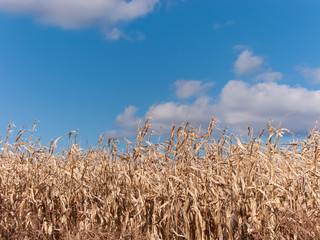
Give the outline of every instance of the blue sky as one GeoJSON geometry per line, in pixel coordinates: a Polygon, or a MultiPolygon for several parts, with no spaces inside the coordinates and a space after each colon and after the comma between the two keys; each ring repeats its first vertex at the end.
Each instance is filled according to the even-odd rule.
{"type": "Polygon", "coordinates": [[[184,121],[190,121],[197,125],[207,126],[211,116],[218,119],[220,128],[228,127],[236,132],[250,125],[257,129],[266,127],[267,120],[272,118],[275,124],[284,119],[282,126],[302,135],[312,128],[320,115],[320,27],[320,1],[284,1],[172,0],[45,0],[0,0],[0,135],[4,137],[7,124],[14,122],[17,130],[22,127],[31,128],[35,119],[40,121],[37,128],[39,136],[43,136],[45,142],[55,137],[66,136],[70,131],[78,129],[83,142],[88,139],[89,144],[95,144],[102,133],[107,137],[128,137],[136,134],[137,124],[150,115],[155,131],[167,131],[172,123],[179,124],[184,121]]]}

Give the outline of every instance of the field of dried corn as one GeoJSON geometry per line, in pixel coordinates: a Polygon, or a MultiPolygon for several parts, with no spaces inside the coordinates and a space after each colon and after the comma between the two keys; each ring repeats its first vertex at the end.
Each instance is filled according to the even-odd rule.
{"type": "Polygon", "coordinates": [[[268,129],[269,137],[263,142],[261,137],[253,138],[249,128],[248,136],[243,139],[223,132],[219,139],[213,138],[211,134],[214,127],[213,118],[205,135],[186,124],[172,129],[171,134],[165,141],[156,143],[150,140],[152,133],[147,123],[139,130],[136,142],[128,142],[125,150],[119,151],[118,142],[114,139],[100,140],[96,148],[82,149],[74,139],[74,134],[70,133],[72,140],[69,149],[62,151],[55,150],[58,139],[53,141],[49,146],[42,146],[39,141],[32,140],[33,129],[28,134],[23,131],[18,132],[15,141],[9,142],[10,125],[6,137],[0,139],[0,239],[162,239],[320,239],[320,191],[319,187],[320,171],[319,146],[320,134],[317,128],[313,129],[304,140],[280,144],[279,139],[287,129],[276,129],[269,125],[268,129]]]}

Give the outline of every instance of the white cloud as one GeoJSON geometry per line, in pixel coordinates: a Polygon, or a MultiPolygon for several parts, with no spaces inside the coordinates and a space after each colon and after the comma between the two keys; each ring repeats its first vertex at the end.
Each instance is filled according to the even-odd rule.
{"type": "Polygon", "coordinates": [[[132,136],[136,134],[137,132],[137,127],[139,123],[142,119],[135,116],[138,110],[138,108],[134,106],[129,106],[127,107],[126,107],[123,113],[119,114],[116,118],[116,125],[122,129],[118,130],[110,130],[103,133],[104,135],[114,137],[121,137],[132,136]]]}
{"type": "Polygon", "coordinates": [[[237,50],[242,50],[242,51],[238,57],[234,64],[234,69],[235,73],[239,76],[242,75],[246,76],[250,76],[252,80],[256,81],[271,82],[278,81],[282,80],[283,76],[284,75],[280,72],[276,72],[272,71],[271,67],[267,67],[269,68],[267,69],[262,66],[269,66],[265,62],[263,57],[257,55],[253,55],[253,52],[247,49],[244,49],[248,46],[240,45],[236,45],[235,48],[237,50]]]}
{"type": "Polygon", "coordinates": [[[278,81],[282,80],[283,76],[284,75],[280,72],[267,72],[259,74],[253,78],[254,81],[258,81],[271,82],[278,81]]]}
{"type": "Polygon", "coordinates": [[[152,117],[153,128],[157,131],[162,127],[164,133],[168,132],[172,124],[180,124],[187,121],[204,126],[208,124],[211,117],[214,117],[234,130],[245,129],[248,124],[258,131],[265,127],[268,120],[272,119],[276,122],[281,121],[288,113],[289,115],[284,121],[282,126],[288,128],[296,133],[301,133],[313,127],[316,121],[320,116],[320,91],[314,91],[301,88],[295,88],[285,85],[280,85],[274,82],[270,82],[258,83],[251,85],[242,81],[233,80],[228,82],[221,92],[219,101],[212,104],[212,99],[207,96],[201,96],[197,98],[191,103],[169,102],[164,102],[160,104],[151,106],[144,116],[138,118],[135,114],[137,109],[132,107],[128,111],[128,107],[124,113],[119,115],[116,120],[118,125],[124,128],[120,131],[106,132],[106,136],[111,136],[112,133],[118,136],[125,132],[130,133],[135,133],[137,128],[136,122],[142,121],[147,117],[152,117]]]}
{"type": "Polygon", "coordinates": [[[221,112],[222,118],[229,124],[235,126],[243,126],[246,124],[254,125],[258,127],[266,123],[266,120],[270,118],[276,121],[280,121],[286,114],[290,114],[288,118],[284,121],[284,125],[295,132],[299,132],[306,130],[314,125],[316,120],[320,117],[320,91],[314,91],[303,88],[295,88],[284,85],[280,85],[276,83],[259,83],[251,86],[243,81],[229,81],[222,91],[219,106],[223,108],[221,112]]]}
{"type": "Polygon", "coordinates": [[[161,132],[165,134],[169,132],[172,124],[179,125],[187,121],[191,122],[194,124],[201,124],[205,125],[212,115],[214,114],[213,107],[210,103],[210,97],[199,97],[192,103],[188,104],[184,104],[177,102],[166,102],[159,104],[155,104],[149,107],[149,109],[143,117],[138,117],[134,115],[124,113],[127,112],[126,111],[118,116],[116,120],[117,125],[123,129],[119,130],[115,130],[107,131],[103,134],[107,137],[118,137],[129,136],[132,132],[133,137],[136,133],[138,124],[135,125],[131,123],[143,123],[146,118],[151,117],[152,127],[157,133],[161,132]],[[119,116],[121,116],[121,122],[119,117],[119,116]],[[127,133],[125,135],[122,133],[127,133]],[[130,125],[126,124],[130,123],[130,125]]]}
{"type": "Polygon", "coordinates": [[[217,30],[221,28],[235,24],[235,21],[228,21],[224,23],[215,23],[213,26],[214,30],[217,30]]]}
{"type": "Polygon", "coordinates": [[[303,67],[299,67],[296,69],[300,70],[305,79],[313,81],[314,83],[318,83],[319,85],[320,81],[320,67],[318,68],[311,68],[303,67]]]}
{"type": "Polygon", "coordinates": [[[250,75],[255,74],[261,71],[262,71],[263,58],[260,56],[253,56],[253,52],[247,49],[245,50],[243,50],[239,56],[234,64],[234,70],[237,75],[250,75]]]}
{"type": "Polygon", "coordinates": [[[134,106],[128,106],[123,113],[118,115],[116,119],[117,124],[121,125],[120,126],[128,128],[137,126],[138,123],[140,119],[139,118],[135,118],[135,116],[138,110],[138,108],[134,106]],[[127,119],[131,119],[132,120],[128,122],[127,119]]]}
{"type": "Polygon", "coordinates": [[[176,124],[178,125],[182,123],[187,121],[191,122],[195,124],[204,124],[210,119],[210,115],[213,114],[212,107],[210,103],[210,97],[199,97],[193,102],[189,104],[184,104],[177,102],[166,102],[157,105],[153,105],[149,110],[146,115],[152,117],[153,127],[158,130],[161,126],[164,130],[169,130],[172,124],[176,124]]]}
{"type": "Polygon", "coordinates": [[[215,84],[211,82],[209,83],[203,83],[202,81],[194,80],[178,80],[175,82],[176,92],[176,96],[181,99],[187,99],[194,96],[200,96],[204,94],[207,89],[214,85],[215,84]]]}
{"type": "Polygon", "coordinates": [[[124,0],[46,0],[0,0],[0,11],[5,12],[32,16],[38,21],[43,23],[55,25],[67,29],[75,29],[90,26],[95,26],[108,27],[113,26],[122,21],[131,21],[139,17],[142,17],[153,11],[159,0],[132,0],[130,1],[124,0]]]}

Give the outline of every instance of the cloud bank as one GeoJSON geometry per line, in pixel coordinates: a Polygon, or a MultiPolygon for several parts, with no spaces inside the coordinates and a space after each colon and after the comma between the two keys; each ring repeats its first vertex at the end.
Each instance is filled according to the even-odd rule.
{"type": "Polygon", "coordinates": [[[320,99],[320,91],[314,91],[303,88],[296,88],[285,85],[281,85],[274,82],[269,82],[259,83],[251,85],[242,81],[237,81],[233,80],[228,82],[226,86],[222,90],[219,103],[220,115],[230,126],[243,127],[247,124],[260,128],[260,127],[265,126],[267,120],[272,119],[276,122],[282,121],[286,114],[289,114],[283,123],[284,126],[295,132],[302,132],[312,127],[320,116],[320,107],[319,103],[320,99]]]}
{"type": "Polygon", "coordinates": [[[206,126],[211,117],[218,119],[222,128],[226,126],[236,131],[240,129],[245,130],[248,124],[257,130],[265,127],[267,122],[270,118],[276,122],[284,120],[282,126],[288,128],[296,133],[301,133],[313,127],[316,121],[320,116],[320,91],[314,91],[303,88],[294,88],[287,85],[280,85],[274,82],[263,82],[250,85],[250,84],[240,80],[231,80],[225,85],[220,94],[218,102],[214,103],[211,97],[204,95],[200,95],[193,101],[189,103],[174,102],[170,101],[152,105],[146,113],[139,118],[136,114],[138,108],[131,106],[126,108],[124,112],[117,117],[116,124],[123,130],[117,131],[114,130],[105,132],[105,136],[128,136],[128,133],[134,135],[139,121],[143,122],[145,118],[152,117],[152,124],[154,129],[159,132],[161,128],[164,133],[169,131],[172,124],[178,125],[184,122],[188,121],[198,125],[206,126]],[[288,113],[288,117],[284,119],[288,113]]]}
{"type": "MultiPolygon", "coordinates": [[[[179,125],[187,121],[191,122],[195,125],[207,126],[212,116],[220,122],[219,128],[223,128],[227,127],[236,132],[246,131],[247,126],[249,125],[258,131],[266,127],[267,122],[270,118],[276,123],[282,122],[282,127],[285,127],[296,133],[306,134],[315,124],[320,117],[320,91],[306,89],[277,83],[284,75],[280,72],[272,72],[270,67],[268,70],[263,67],[265,63],[263,57],[253,55],[253,52],[245,49],[240,54],[234,64],[235,72],[239,75],[249,75],[253,81],[246,82],[242,80],[232,80],[228,81],[221,91],[218,97],[213,102],[213,97],[207,95],[206,92],[209,88],[214,86],[213,82],[207,83],[197,80],[178,80],[174,83],[177,100],[164,102],[151,105],[145,113],[139,116],[137,114],[138,108],[134,106],[130,106],[125,109],[123,113],[119,114],[116,119],[116,124],[120,130],[112,130],[104,133],[106,137],[125,137],[131,135],[136,135],[137,127],[139,122],[143,123],[146,118],[151,117],[153,129],[157,132],[168,133],[172,124],[179,125]]],[[[318,75],[317,69],[307,69],[304,73],[316,79],[318,75]]]]}
{"type": "MultiPolygon", "coordinates": [[[[36,21],[47,24],[58,26],[65,29],[77,29],[85,27],[96,26],[109,29],[115,26],[121,22],[128,22],[140,17],[142,17],[153,11],[159,0],[133,0],[129,1],[125,0],[46,0],[0,0],[0,11],[10,13],[30,16],[36,19],[36,21]]],[[[107,36],[109,35],[112,40],[118,39],[122,36],[120,31],[116,29],[111,29],[107,36]]]]}

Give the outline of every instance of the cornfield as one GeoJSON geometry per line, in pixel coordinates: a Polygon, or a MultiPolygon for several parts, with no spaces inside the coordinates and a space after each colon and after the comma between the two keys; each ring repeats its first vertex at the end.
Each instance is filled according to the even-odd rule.
{"type": "Polygon", "coordinates": [[[70,144],[67,150],[57,151],[57,139],[53,140],[50,145],[44,146],[32,136],[35,127],[28,133],[21,131],[17,133],[17,137],[10,142],[11,125],[8,129],[7,134],[0,142],[0,239],[180,239],[320,239],[320,196],[319,181],[320,177],[319,150],[320,133],[315,127],[304,140],[279,144],[279,138],[289,130],[268,126],[269,138],[263,142],[261,135],[254,138],[250,127],[244,139],[224,131],[219,138],[213,138],[214,119],[212,119],[205,133],[187,123],[178,127],[172,126],[171,133],[164,141],[155,142],[150,139],[153,133],[147,121],[140,129],[135,142],[127,141],[126,148],[120,152],[118,141],[114,139],[100,140],[95,148],[83,149],[76,141],[76,133],[71,132],[69,136],[70,144]]]}

